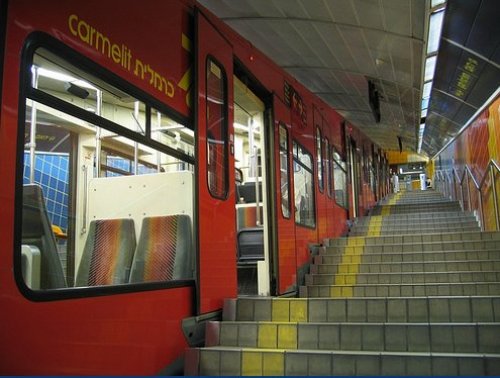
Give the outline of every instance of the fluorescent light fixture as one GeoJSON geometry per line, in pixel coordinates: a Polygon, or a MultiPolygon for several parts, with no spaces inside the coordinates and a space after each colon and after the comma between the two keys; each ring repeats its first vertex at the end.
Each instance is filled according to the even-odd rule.
{"type": "Polygon", "coordinates": [[[432,13],[430,17],[429,32],[427,48],[427,54],[435,53],[438,51],[441,32],[444,16],[444,10],[442,9],[433,13],[432,13]]]}
{"type": "MultiPolygon", "coordinates": [[[[55,80],[71,83],[76,85],[80,87],[94,90],[98,89],[89,83],[66,74],[59,72],[49,70],[42,67],[38,67],[38,75],[55,80]]],[[[32,73],[34,69],[32,66],[32,73]]]]}
{"type": "Polygon", "coordinates": [[[435,55],[430,57],[426,58],[425,65],[424,78],[424,82],[432,80],[434,77],[435,70],[436,66],[437,56],[435,55]]]}

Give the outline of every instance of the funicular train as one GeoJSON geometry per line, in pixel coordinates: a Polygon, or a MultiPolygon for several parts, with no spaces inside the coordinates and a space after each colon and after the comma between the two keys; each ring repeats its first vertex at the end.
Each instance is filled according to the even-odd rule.
{"type": "Polygon", "coordinates": [[[0,246],[0,370],[1,374],[172,374],[180,372],[185,347],[202,342],[204,321],[220,317],[223,299],[240,295],[294,295],[310,261],[310,246],[346,232],[348,221],[362,215],[389,191],[387,161],[383,151],[343,118],[214,16],[193,1],[118,1],[98,2],[10,0],[2,2],[1,122],[0,127],[0,246]]]}

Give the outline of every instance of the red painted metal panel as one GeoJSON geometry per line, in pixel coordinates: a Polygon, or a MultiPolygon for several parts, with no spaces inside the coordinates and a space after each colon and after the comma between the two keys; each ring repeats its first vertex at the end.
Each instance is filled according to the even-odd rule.
{"type": "Polygon", "coordinates": [[[155,374],[182,354],[187,345],[181,330],[181,320],[194,314],[194,289],[189,287],[43,302],[33,302],[23,297],[15,283],[13,273],[14,200],[17,146],[20,56],[24,41],[31,32],[42,31],[54,37],[184,114],[189,115],[190,111],[186,99],[188,87],[183,89],[180,84],[190,65],[189,52],[182,46],[182,33],[190,38],[188,26],[189,14],[186,7],[179,2],[155,2],[111,1],[106,4],[106,9],[113,9],[112,15],[102,9],[102,2],[51,1],[37,2],[20,0],[9,2],[9,7],[0,130],[0,175],[2,182],[0,189],[0,238],[1,242],[0,285],[0,372],[4,374],[53,375],[57,374],[70,375],[77,374],[96,375],[155,374]],[[142,63],[144,70],[134,70],[142,63]],[[169,14],[169,23],[163,18],[169,14]],[[97,34],[101,44],[97,47],[97,34]]]}
{"type": "Polygon", "coordinates": [[[233,117],[233,75],[232,70],[233,64],[232,47],[228,42],[214,27],[201,12],[195,12],[195,19],[197,30],[197,63],[198,67],[197,88],[197,126],[198,162],[199,240],[199,312],[204,313],[221,308],[224,298],[236,296],[237,281],[236,266],[236,227],[234,173],[234,137],[232,121],[233,117]],[[227,82],[228,124],[228,182],[228,196],[224,199],[214,198],[209,191],[207,179],[207,109],[206,84],[207,58],[212,59],[224,68],[227,82]]]}

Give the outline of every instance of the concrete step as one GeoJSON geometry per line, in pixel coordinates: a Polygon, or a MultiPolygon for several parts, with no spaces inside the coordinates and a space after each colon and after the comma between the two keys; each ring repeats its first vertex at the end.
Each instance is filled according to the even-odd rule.
{"type": "Polygon", "coordinates": [[[474,213],[470,212],[464,212],[460,210],[454,210],[456,211],[434,212],[423,212],[409,213],[397,214],[377,215],[373,215],[365,217],[359,218],[355,221],[360,222],[367,221],[371,219],[410,219],[414,220],[423,219],[449,219],[462,218],[466,219],[471,218],[475,218],[474,213]]]}
{"type": "Polygon", "coordinates": [[[441,283],[466,283],[483,282],[500,283],[500,271],[448,271],[444,272],[400,272],[378,273],[349,273],[327,274],[306,274],[305,279],[305,285],[366,285],[389,284],[418,284],[441,283]]]}
{"type": "Polygon", "coordinates": [[[299,292],[299,296],[303,298],[306,297],[390,297],[413,296],[461,296],[468,295],[475,296],[480,295],[493,296],[500,295],[500,282],[472,282],[468,283],[431,283],[409,284],[366,284],[322,285],[300,286],[299,292]]]}
{"type": "Polygon", "coordinates": [[[365,253],[364,254],[356,253],[342,254],[342,251],[336,251],[331,247],[320,249],[319,255],[313,257],[313,263],[317,265],[322,264],[340,264],[344,265],[349,264],[378,263],[392,263],[415,262],[470,261],[475,261],[490,260],[492,261],[500,259],[500,250],[496,249],[489,249],[477,250],[473,249],[465,250],[452,250],[444,251],[434,250],[403,252],[390,252],[386,251],[365,253]]]}
{"type": "Polygon", "coordinates": [[[496,260],[489,260],[469,261],[465,260],[447,261],[429,261],[382,263],[355,263],[319,264],[312,264],[310,267],[310,274],[326,274],[349,273],[368,273],[413,272],[436,272],[459,271],[500,271],[500,259],[496,260]]]}
{"type": "Polygon", "coordinates": [[[494,231],[486,231],[482,232],[445,233],[433,234],[409,235],[391,235],[387,236],[383,235],[379,236],[347,237],[341,237],[333,239],[326,238],[324,241],[324,246],[343,246],[348,245],[352,246],[359,245],[377,245],[390,244],[413,243],[439,242],[442,241],[460,241],[483,240],[500,240],[500,232],[494,231]]]}
{"type": "Polygon", "coordinates": [[[444,204],[418,204],[396,205],[390,205],[376,206],[371,210],[369,215],[377,215],[400,214],[408,213],[425,212],[433,212],[456,211],[460,211],[461,209],[459,203],[448,203],[444,204]]]}
{"type": "Polygon", "coordinates": [[[452,296],[430,297],[403,297],[395,298],[385,297],[363,298],[350,297],[346,298],[284,298],[254,297],[225,299],[223,313],[223,321],[264,321],[287,322],[368,322],[391,323],[443,323],[452,322],[457,323],[500,322],[500,296],[452,296]]]}
{"type": "Polygon", "coordinates": [[[378,226],[400,226],[411,227],[409,226],[421,227],[427,225],[446,227],[473,226],[477,226],[478,224],[476,219],[469,218],[456,220],[456,219],[450,220],[445,223],[440,219],[429,218],[431,219],[419,219],[415,220],[397,219],[374,219],[370,221],[364,222],[358,222],[354,224],[351,228],[361,227],[378,226]]]}
{"type": "Polygon", "coordinates": [[[391,352],[333,351],[301,350],[265,349],[230,347],[213,347],[207,348],[188,349],[185,358],[185,375],[198,376],[202,375],[215,376],[227,375],[236,376],[244,375],[259,376],[269,375],[276,376],[290,376],[294,375],[305,376],[319,376],[324,375],[333,376],[372,375],[395,376],[418,375],[424,376],[439,375],[453,376],[462,375],[468,376],[491,375],[500,375],[500,354],[470,353],[391,352]]]}
{"type": "Polygon", "coordinates": [[[390,253],[391,252],[410,252],[445,251],[459,251],[500,250],[500,240],[465,240],[461,241],[431,241],[427,242],[387,243],[380,245],[358,245],[336,246],[323,247],[320,251],[326,254],[337,254],[341,253],[350,254],[390,253]]]}
{"type": "Polygon", "coordinates": [[[370,323],[357,323],[271,322],[235,322],[226,321],[222,322],[208,322],[206,330],[206,347],[219,346],[228,346],[252,348],[301,350],[334,350],[363,351],[457,353],[500,353],[500,338],[496,337],[500,332],[500,323],[370,323]]]}
{"type": "Polygon", "coordinates": [[[445,220],[460,219],[475,219],[475,213],[471,212],[465,212],[457,210],[458,211],[434,212],[427,212],[407,213],[397,214],[375,215],[371,215],[364,217],[356,219],[356,222],[361,222],[373,220],[382,219],[397,220],[395,219],[421,220],[425,219],[427,220],[431,219],[440,220],[447,219],[445,220]]]}
{"type": "Polygon", "coordinates": [[[480,231],[480,228],[478,224],[472,224],[474,225],[455,226],[429,225],[425,225],[410,227],[404,225],[394,226],[388,226],[384,225],[374,230],[374,228],[369,226],[358,226],[352,227],[349,231],[349,236],[362,236],[383,235],[419,234],[425,233],[427,234],[447,232],[463,232],[480,231]]]}
{"type": "Polygon", "coordinates": [[[411,219],[377,219],[379,218],[368,221],[370,222],[361,222],[355,223],[352,227],[386,226],[390,226],[419,227],[429,225],[441,227],[448,227],[471,226],[478,226],[477,220],[473,219],[469,219],[459,220],[451,219],[445,223],[440,219],[419,219],[415,220],[411,219]]]}

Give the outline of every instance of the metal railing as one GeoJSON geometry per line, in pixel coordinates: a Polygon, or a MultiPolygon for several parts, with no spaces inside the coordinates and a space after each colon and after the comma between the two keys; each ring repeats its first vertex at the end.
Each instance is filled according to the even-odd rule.
{"type": "Polygon", "coordinates": [[[481,223],[481,229],[485,231],[485,216],[483,198],[484,200],[483,188],[486,182],[491,182],[487,188],[491,191],[495,221],[496,231],[500,230],[500,218],[498,201],[500,194],[497,190],[497,174],[500,173],[500,165],[494,160],[490,160],[487,166],[485,173],[480,181],[477,180],[470,168],[466,165],[461,175],[457,169],[443,170],[436,171],[434,177],[434,183],[435,189],[443,193],[445,196],[458,201],[464,211],[471,211],[478,210],[481,223]],[[479,208],[474,208],[473,203],[477,203],[479,208]]]}

